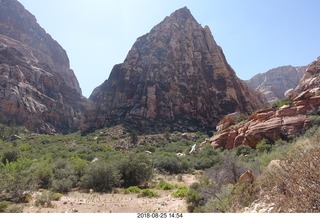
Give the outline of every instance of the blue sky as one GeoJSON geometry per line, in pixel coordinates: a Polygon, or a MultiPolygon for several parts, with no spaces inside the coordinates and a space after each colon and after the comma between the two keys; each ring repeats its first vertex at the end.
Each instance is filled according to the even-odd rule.
{"type": "Polygon", "coordinates": [[[295,66],[306,65],[315,60],[320,54],[320,1],[316,0],[118,0],[114,1],[108,0],[19,0],[37,19],[39,24],[66,50],[69,57],[71,67],[74,71],[80,84],[84,96],[89,97],[93,89],[107,79],[112,68],[115,64],[122,63],[133,44],[138,37],[147,33],[157,24],[176,10],[187,5],[195,19],[203,26],[208,24],[216,41],[222,48],[229,63],[236,72],[239,78],[246,80],[258,73],[263,73],[275,67],[286,65],[291,65],[295,66]]]}

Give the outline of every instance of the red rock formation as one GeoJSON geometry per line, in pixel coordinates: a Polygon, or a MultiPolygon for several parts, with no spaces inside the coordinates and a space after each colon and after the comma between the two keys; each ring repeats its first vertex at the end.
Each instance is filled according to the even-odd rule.
{"type": "Polygon", "coordinates": [[[209,28],[199,25],[186,7],[176,11],[157,25],[147,34],[138,38],[123,63],[115,66],[112,71],[109,78],[102,85],[95,89],[90,98],[93,103],[92,109],[87,111],[83,131],[91,130],[118,123],[125,123],[144,132],[155,131],[171,126],[173,129],[186,130],[212,129],[223,116],[234,111],[251,112],[263,105],[263,99],[238,78],[233,70],[227,62],[221,48],[216,43],[209,28]]]}
{"type": "Polygon", "coordinates": [[[85,100],[82,96],[78,82],[73,72],[69,66],[69,61],[65,50],[44,31],[38,24],[34,16],[24,9],[24,8],[17,0],[1,0],[0,3],[0,122],[5,123],[12,123],[23,125],[32,130],[43,133],[51,133],[76,131],[80,123],[81,113],[85,100]]]}
{"type": "Polygon", "coordinates": [[[310,64],[299,84],[296,88],[290,91],[290,97],[293,101],[292,105],[286,105],[278,109],[267,109],[259,111],[250,116],[247,120],[236,125],[227,126],[223,129],[220,128],[218,133],[210,139],[212,147],[223,147],[229,149],[242,145],[246,145],[252,147],[254,147],[264,138],[274,142],[278,139],[283,139],[287,140],[292,139],[305,130],[310,127],[310,123],[307,114],[312,111],[319,113],[320,109],[320,57],[318,60],[310,64]]]}

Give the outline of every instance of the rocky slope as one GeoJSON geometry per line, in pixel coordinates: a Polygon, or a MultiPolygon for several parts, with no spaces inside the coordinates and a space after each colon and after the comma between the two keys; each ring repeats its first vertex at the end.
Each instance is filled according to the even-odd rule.
{"type": "Polygon", "coordinates": [[[73,72],[69,66],[69,61],[65,50],[40,27],[35,17],[31,14],[16,0],[0,0],[0,122],[9,124],[12,123],[23,125],[32,130],[43,133],[53,133],[60,132],[64,133],[77,130],[79,126],[80,122],[81,113],[85,100],[82,96],[78,82],[73,72]]]}
{"type": "Polygon", "coordinates": [[[85,132],[116,123],[124,123],[142,132],[155,132],[161,129],[170,127],[174,130],[187,130],[212,129],[221,118],[228,113],[236,111],[250,112],[262,106],[264,100],[235,75],[234,71],[227,62],[222,50],[216,43],[208,26],[202,27],[191,14],[189,10],[185,7],[174,12],[157,25],[148,33],[138,38],[123,63],[115,65],[109,77],[103,84],[96,88],[90,97],[93,104],[86,114],[85,122],[81,130],[85,132]]]}
{"type": "Polygon", "coordinates": [[[264,138],[272,142],[276,141],[278,139],[290,140],[311,126],[310,115],[319,116],[320,112],[320,58],[310,64],[297,87],[286,92],[286,97],[292,99],[292,104],[283,106],[279,108],[272,108],[261,110],[251,115],[247,120],[235,125],[235,115],[227,115],[217,126],[218,133],[210,139],[212,146],[217,147],[232,148],[241,145],[246,145],[254,147],[264,138]]]}
{"type": "Polygon", "coordinates": [[[299,81],[302,77],[307,67],[307,66],[298,67],[294,67],[289,65],[290,66],[284,66],[276,68],[270,70],[265,73],[261,73],[256,75],[246,82],[252,88],[264,94],[269,102],[273,102],[284,99],[284,93],[289,89],[294,88],[298,85],[299,81]]]}

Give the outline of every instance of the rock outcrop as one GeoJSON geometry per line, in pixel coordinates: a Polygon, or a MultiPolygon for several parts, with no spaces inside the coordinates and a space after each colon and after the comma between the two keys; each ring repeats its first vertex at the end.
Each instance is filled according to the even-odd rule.
{"type": "MultiPolygon", "coordinates": [[[[247,120],[235,125],[233,124],[228,125],[227,123],[220,124],[220,128],[218,133],[210,139],[212,147],[223,147],[229,149],[242,145],[246,145],[254,148],[263,138],[268,139],[271,143],[279,139],[288,140],[292,139],[304,131],[312,125],[308,115],[319,115],[320,111],[320,58],[319,58],[309,65],[304,75],[296,88],[287,93],[287,98],[291,98],[292,104],[283,106],[278,109],[266,109],[256,112],[250,116],[247,120]]],[[[226,118],[221,121],[228,121],[226,118]]]]}
{"type": "Polygon", "coordinates": [[[284,95],[286,91],[297,86],[305,71],[307,66],[298,67],[288,66],[284,66],[276,68],[270,70],[265,73],[261,73],[256,75],[246,82],[252,88],[264,94],[269,102],[273,102],[284,99],[284,95]]]}
{"type": "Polygon", "coordinates": [[[65,133],[77,130],[80,124],[81,112],[84,107],[85,99],[82,95],[78,82],[73,72],[69,66],[69,60],[65,51],[44,29],[39,26],[35,17],[31,14],[16,0],[0,0],[0,123],[23,125],[34,131],[42,133],[65,133]]]}
{"type": "Polygon", "coordinates": [[[227,62],[222,50],[216,43],[208,26],[202,27],[194,18],[186,7],[176,11],[153,28],[149,33],[138,38],[123,63],[114,66],[108,80],[94,90],[90,98],[93,104],[86,114],[84,124],[82,128],[84,132],[110,125],[121,123],[132,126],[137,130],[145,132],[156,132],[161,129],[170,127],[174,130],[189,130],[212,129],[223,116],[234,111],[251,112],[262,106],[264,100],[235,75],[234,71],[227,62]]]}

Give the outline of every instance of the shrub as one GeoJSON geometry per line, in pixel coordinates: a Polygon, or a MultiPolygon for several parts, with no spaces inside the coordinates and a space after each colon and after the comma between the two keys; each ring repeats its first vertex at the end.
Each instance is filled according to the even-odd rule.
{"type": "Polygon", "coordinates": [[[120,181],[121,177],[119,171],[113,164],[100,161],[98,161],[88,165],[84,175],[81,179],[81,187],[88,189],[93,189],[98,192],[108,192],[112,191],[112,188],[120,185],[120,181]]]}
{"type": "Polygon", "coordinates": [[[237,124],[248,119],[249,115],[248,114],[244,114],[242,112],[238,118],[237,118],[235,123],[237,124]]]}
{"type": "Polygon", "coordinates": [[[140,193],[141,191],[142,190],[138,187],[136,186],[131,186],[127,188],[124,190],[125,195],[126,194],[135,193],[140,193]]]}
{"type": "Polygon", "coordinates": [[[159,197],[159,194],[153,190],[149,189],[145,189],[141,190],[141,191],[139,195],[139,197],[148,197],[150,198],[155,197],[159,197]]]}
{"type": "Polygon", "coordinates": [[[151,161],[146,154],[141,153],[137,154],[132,153],[125,157],[119,160],[118,167],[119,170],[121,175],[122,185],[125,187],[133,186],[142,184],[146,182],[152,178],[153,172],[152,162],[151,161]]]}
{"type": "Polygon", "coordinates": [[[55,164],[53,168],[53,174],[52,189],[57,192],[65,193],[70,191],[73,186],[75,186],[79,179],[78,178],[75,174],[72,164],[64,160],[58,160],[55,164]]]}
{"type": "Polygon", "coordinates": [[[39,166],[35,173],[35,179],[39,188],[41,188],[48,189],[52,182],[52,175],[53,177],[52,168],[47,164],[42,164],[44,165],[39,165],[39,166]]]}
{"type": "Polygon", "coordinates": [[[6,164],[8,162],[13,162],[17,161],[20,155],[20,150],[14,148],[10,148],[4,151],[2,156],[2,160],[1,160],[3,164],[6,164]]]}
{"type": "Polygon", "coordinates": [[[272,149],[272,146],[266,139],[262,139],[256,146],[256,148],[257,152],[261,154],[267,152],[265,153],[269,153],[272,149]]]}
{"type": "Polygon", "coordinates": [[[297,149],[284,160],[280,164],[279,170],[267,173],[260,178],[260,183],[263,189],[277,206],[275,207],[281,208],[281,211],[286,212],[290,211],[297,212],[306,212],[311,213],[320,212],[320,169],[319,156],[320,158],[320,149],[318,145],[315,147],[308,148],[302,147],[297,149]]]}
{"type": "Polygon", "coordinates": [[[180,198],[187,197],[189,190],[187,186],[182,186],[178,188],[178,190],[172,193],[172,196],[176,198],[180,198]]]}
{"type": "Polygon", "coordinates": [[[131,143],[135,145],[138,141],[138,137],[137,132],[133,130],[133,131],[130,132],[131,143]]]}
{"type": "Polygon", "coordinates": [[[156,161],[155,162],[155,167],[161,171],[170,173],[171,174],[177,174],[182,172],[184,168],[183,167],[181,161],[176,157],[172,155],[173,156],[162,156],[158,157],[156,161]]]}
{"type": "Polygon", "coordinates": [[[4,201],[3,201],[1,202],[0,203],[0,213],[6,212],[5,211],[8,207],[8,202],[4,201]]]}
{"type": "Polygon", "coordinates": [[[38,193],[35,198],[35,206],[40,207],[53,207],[52,202],[50,201],[54,200],[52,198],[52,192],[47,191],[43,191],[39,193],[38,193]]]}
{"type": "Polygon", "coordinates": [[[73,184],[72,180],[67,178],[62,178],[64,179],[54,179],[52,183],[52,190],[56,192],[66,193],[70,191],[73,186],[73,184]]]}
{"type": "Polygon", "coordinates": [[[162,181],[156,186],[157,189],[166,190],[170,190],[174,189],[174,186],[172,184],[162,181]]]}
{"type": "Polygon", "coordinates": [[[292,105],[293,101],[290,99],[285,99],[277,101],[272,104],[272,108],[279,108],[285,105],[292,105]]]}
{"type": "Polygon", "coordinates": [[[231,183],[231,184],[235,184],[239,178],[241,174],[245,172],[247,170],[243,163],[237,160],[237,157],[228,152],[227,151],[223,158],[222,162],[207,170],[205,174],[207,178],[213,182],[215,182],[219,185],[225,185],[231,183]]]}

